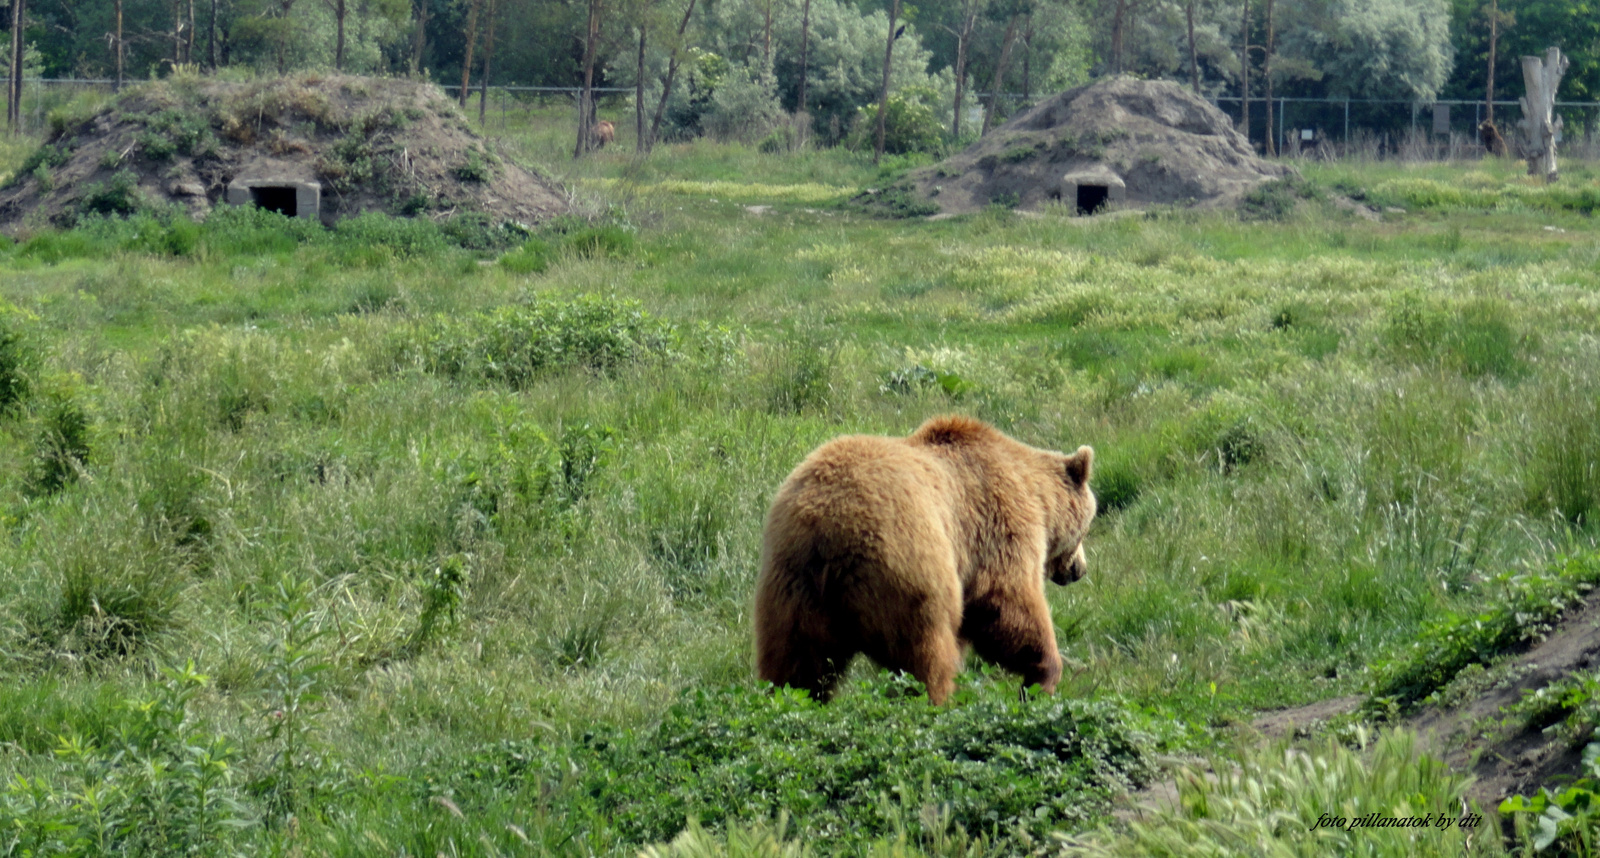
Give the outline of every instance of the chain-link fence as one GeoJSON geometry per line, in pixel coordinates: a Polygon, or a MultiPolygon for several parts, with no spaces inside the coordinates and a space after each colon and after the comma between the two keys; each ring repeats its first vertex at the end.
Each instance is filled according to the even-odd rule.
{"type": "MultiPolygon", "coordinates": [[[[1295,157],[1433,160],[1477,157],[1485,153],[1478,134],[1479,125],[1488,117],[1484,101],[1444,100],[1429,103],[1400,100],[1273,98],[1272,128],[1268,128],[1266,99],[1250,99],[1250,139],[1262,149],[1270,134],[1280,154],[1295,157]]],[[[1571,157],[1600,158],[1600,103],[1557,101],[1555,110],[1565,123],[1559,145],[1571,157]]],[[[1495,101],[1495,124],[1509,144],[1523,115],[1517,100],[1495,101]]],[[[1239,97],[1222,97],[1214,101],[1239,126],[1243,109],[1239,97]]]]}
{"type": "MultiPolygon", "coordinates": [[[[1483,101],[1443,100],[1431,103],[1400,100],[1273,98],[1272,128],[1267,127],[1267,100],[1251,98],[1249,109],[1249,137],[1261,150],[1270,134],[1280,154],[1291,157],[1427,160],[1470,158],[1484,154],[1476,130],[1487,115],[1483,101]]],[[[504,130],[524,123],[534,111],[553,102],[576,105],[577,87],[491,86],[483,112],[488,130],[504,130]]],[[[26,79],[21,112],[24,133],[41,133],[47,126],[49,112],[85,91],[111,92],[112,80],[76,79],[26,79]]],[[[1556,110],[1565,123],[1559,146],[1567,158],[1600,159],[1600,103],[1557,101],[1556,110]]],[[[1494,119],[1510,144],[1522,112],[1516,100],[1496,101],[1494,119]]],[[[1239,126],[1243,112],[1240,97],[1219,97],[1213,102],[1239,126]]],[[[632,88],[596,87],[595,93],[622,100],[633,92],[632,88]]],[[[479,113],[477,91],[469,98],[468,115],[479,113]]],[[[442,87],[449,94],[459,93],[459,85],[442,87]]],[[[1011,97],[1008,106],[1024,100],[1011,97]]]]}

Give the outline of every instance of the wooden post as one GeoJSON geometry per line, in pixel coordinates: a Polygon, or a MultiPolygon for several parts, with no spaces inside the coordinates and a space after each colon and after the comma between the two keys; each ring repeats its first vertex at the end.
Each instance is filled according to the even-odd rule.
{"type": "Polygon", "coordinates": [[[1556,158],[1556,136],[1562,126],[1561,117],[1553,115],[1553,105],[1561,79],[1570,64],[1558,47],[1550,47],[1544,57],[1526,56],[1521,58],[1527,94],[1520,100],[1523,118],[1519,123],[1522,154],[1529,164],[1529,175],[1544,177],[1547,182],[1555,182],[1558,177],[1556,158]]]}

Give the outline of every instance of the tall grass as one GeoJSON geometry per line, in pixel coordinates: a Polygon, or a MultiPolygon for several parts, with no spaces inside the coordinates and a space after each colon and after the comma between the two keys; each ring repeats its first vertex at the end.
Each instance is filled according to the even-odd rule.
{"type": "MultiPolygon", "coordinates": [[[[1210,727],[1264,709],[1364,689],[1367,665],[1402,652],[1430,619],[1479,602],[1502,573],[1594,546],[1594,222],[1562,206],[1440,204],[1377,224],[1336,213],[1248,224],[1227,213],[1166,212],[1110,221],[994,214],[934,221],[878,221],[776,194],[764,214],[745,209],[777,186],[875,183],[877,172],[834,152],[792,158],[696,143],[629,174],[625,157],[604,154],[581,165],[604,214],[517,236],[500,265],[479,234],[371,219],[329,232],[243,211],[197,226],[154,215],[38,234],[0,253],[1,362],[27,383],[0,414],[0,671],[51,723],[30,725],[0,704],[0,739],[20,748],[0,762],[63,802],[80,775],[50,754],[54,733],[111,734],[160,668],[193,659],[209,680],[184,703],[199,733],[227,735],[244,787],[230,844],[286,852],[630,852],[686,823],[655,803],[648,832],[615,806],[579,819],[552,798],[570,774],[515,790],[455,791],[442,779],[509,741],[544,755],[585,747],[591,732],[644,736],[687,691],[750,684],[749,599],[769,493],[810,449],[841,432],[905,433],[933,413],[968,412],[1042,447],[1096,446],[1103,511],[1088,540],[1090,576],[1049,596],[1068,666],[1062,697],[1179,727],[1175,741],[1211,748],[1210,727]],[[625,196],[629,180],[684,183],[658,195],[625,196]]],[[[861,850],[1004,848],[999,833],[956,813],[953,780],[894,783],[861,779],[892,797],[861,850]]],[[[789,812],[782,841],[835,852],[817,823],[868,811],[832,795],[792,807],[765,804],[704,832],[718,842],[789,812]]],[[[768,697],[705,711],[689,740],[784,714],[768,697]]],[[[1423,179],[1478,194],[1476,169],[1427,167],[1423,179]]],[[[1405,176],[1379,166],[1326,179],[1373,186],[1405,176]]],[[[959,681],[997,699],[1016,693],[971,670],[959,681]]],[[[1076,829],[1090,823],[1057,807],[1036,824],[1076,829]]],[[[921,701],[894,699],[884,711],[915,721],[921,701]]],[[[870,690],[892,683],[863,663],[855,674],[870,690]]],[[[865,730],[865,717],[829,726],[843,736],[865,730]]],[[[996,730],[1027,720],[996,709],[996,730]]]]}

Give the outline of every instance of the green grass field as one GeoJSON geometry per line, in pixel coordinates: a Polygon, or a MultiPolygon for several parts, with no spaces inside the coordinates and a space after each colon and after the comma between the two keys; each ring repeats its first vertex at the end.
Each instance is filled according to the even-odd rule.
{"type": "Polygon", "coordinates": [[[35,235],[0,252],[0,774],[0,843],[40,854],[631,855],[697,821],[674,855],[725,847],[749,855],[785,837],[819,854],[1003,854],[1075,848],[1052,837],[1099,825],[1111,796],[1148,778],[1163,755],[1221,753],[1254,711],[1371,690],[1371,665],[1398,655],[1431,619],[1492,600],[1497,576],[1593,550],[1600,504],[1600,167],[1569,163],[1555,188],[1530,185],[1514,164],[1307,166],[1298,208],[1261,221],[1222,212],[1161,211],[1087,219],[997,211],[937,221],[868,219],[840,203],[893,174],[842,150],[779,156],[704,142],[666,147],[638,165],[625,145],[573,166],[554,113],[501,139],[502,150],[571,181],[578,213],[504,258],[426,226],[370,218],[329,233],[241,212],[199,226],[154,216],[35,235]],[[1014,679],[971,664],[955,705],[930,711],[912,683],[861,662],[841,699],[828,708],[754,689],[748,616],[762,520],[770,494],[808,450],[842,432],[901,434],[946,411],[974,414],[1039,447],[1095,446],[1101,514],[1088,540],[1090,575],[1049,593],[1067,669],[1058,697],[1017,703],[1014,679]],[[1393,209],[1372,223],[1335,207],[1335,194],[1393,209]]]}

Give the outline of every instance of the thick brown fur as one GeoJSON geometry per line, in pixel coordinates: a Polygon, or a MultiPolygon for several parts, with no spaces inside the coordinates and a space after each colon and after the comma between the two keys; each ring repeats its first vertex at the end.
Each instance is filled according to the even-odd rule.
{"type": "Polygon", "coordinates": [[[593,131],[594,143],[594,148],[598,150],[602,148],[607,144],[613,142],[615,135],[615,127],[612,122],[604,120],[600,120],[595,123],[593,131]]]}
{"type": "Polygon", "coordinates": [[[765,681],[809,690],[817,699],[828,700],[855,654],[864,653],[885,667],[909,671],[926,686],[930,702],[941,705],[951,693],[966,647],[1052,693],[1062,671],[1044,585],[1046,575],[1060,585],[1079,579],[1084,571],[1083,539],[1097,508],[1088,484],[1094,451],[1084,446],[1071,455],[1031,448],[974,419],[952,416],[930,419],[908,438],[844,435],[810,453],[778,490],[767,518],[754,615],[758,675],[765,681]]]}

